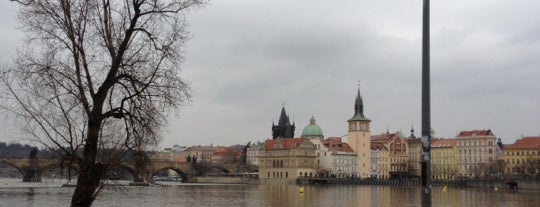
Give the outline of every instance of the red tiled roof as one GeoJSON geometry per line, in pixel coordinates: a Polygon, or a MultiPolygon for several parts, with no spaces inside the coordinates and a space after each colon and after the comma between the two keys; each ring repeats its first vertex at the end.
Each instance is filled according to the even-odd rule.
{"type": "Polygon", "coordinates": [[[514,144],[506,145],[505,145],[503,149],[540,149],[540,136],[536,136],[538,137],[526,137],[516,140],[514,144]]]}
{"type": "Polygon", "coordinates": [[[342,143],[340,142],[342,142],[342,138],[340,137],[330,137],[326,139],[325,140],[325,141],[336,142],[342,143]]]}
{"type": "Polygon", "coordinates": [[[493,135],[490,129],[486,130],[478,130],[462,131],[459,133],[457,137],[470,137],[474,135],[475,136],[488,136],[493,135]]]}
{"type": "Polygon", "coordinates": [[[372,147],[370,148],[374,150],[377,149],[384,149],[385,147],[384,143],[378,142],[371,142],[370,147],[372,147]]]}
{"type": "Polygon", "coordinates": [[[406,140],[408,144],[421,144],[422,142],[420,138],[407,138],[409,139],[404,139],[406,140]]]}
{"type": "Polygon", "coordinates": [[[454,147],[455,145],[456,147],[457,143],[456,139],[432,139],[431,142],[431,147],[434,148],[454,147]]]}
{"type": "Polygon", "coordinates": [[[342,142],[341,138],[337,137],[330,137],[332,138],[327,138],[323,143],[329,150],[330,151],[337,152],[335,151],[348,152],[354,152],[350,146],[346,143],[342,142]]]}
{"type": "Polygon", "coordinates": [[[371,141],[386,141],[395,138],[400,137],[399,132],[395,132],[397,133],[393,133],[387,134],[389,133],[383,133],[379,135],[373,135],[370,137],[371,141]]]}
{"type": "Polygon", "coordinates": [[[283,149],[291,149],[291,146],[296,146],[303,142],[304,142],[305,138],[279,138],[277,139],[272,139],[266,140],[265,145],[265,149],[268,150],[273,150],[274,148],[275,143],[279,140],[281,143],[283,147],[283,149]]]}

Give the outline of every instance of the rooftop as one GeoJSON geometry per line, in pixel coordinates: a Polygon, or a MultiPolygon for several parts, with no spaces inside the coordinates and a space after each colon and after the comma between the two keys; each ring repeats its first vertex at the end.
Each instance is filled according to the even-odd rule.
{"type": "Polygon", "coordinates": [[[462,131],[459,133],[457,137],[459,138],[466,137],[486,136],[494,136],[494,135],[490,129],[486,129],[488,130],[478,130],[462,131]]]}
{"type": "Polygon", "coordinates": [[[295,147],[299,145],[306,140],[304,139],[306,138],[280,138],[276,139],[270,139],[265,142],[265,149],[268,150],[274,150],[274,146],[276,145],[276,142],[280,142],[283,147],[282,149],[290,149],[295,147]]]}
{"type": "Polygon", "coordinates": [[[432,139],[431,142],[431,147],[434,148],[438,148],[455,147],[457,144],[457,140],[455,139],[432,139]]]}
{"type": "Polygon", "coordinates": [[[505,145],[503,149],[505,150],[510,149],[540,149],[540,136],[535,136],[537,137],[524,137],[520,139],[516,140],[514,144],[506,145],[505,145]]]}

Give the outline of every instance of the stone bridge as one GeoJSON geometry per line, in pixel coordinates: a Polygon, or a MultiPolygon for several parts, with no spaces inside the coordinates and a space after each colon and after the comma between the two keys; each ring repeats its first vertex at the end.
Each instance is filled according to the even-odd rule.
{"type": "MultiPolygon", "coordinates": [[[[111,171],[120,170],[124,170],[131,174],[135,182],[152,182],[152,177],[158,172],[164,170],[172,170],[179,174],[182,178],[183,182],[197,182],[195,178],[196,173],[194,168],[194,164],[187,162],[176,162],[164,160],[151,159],[151,162],[143,169],[138,169],[133,162],[128,162],[112,167],[111,166],[111,171]]],[[[23,175],[23,182],[40,182],[43,174],[55,169],[63,169],[58,163],[58,160],[52,159],[4,159],[0,158],[0,163],[2,163],[15,168],[23,175]]],[[[207,167],[212,168],[224,173],[235,172],[238,170],[236,165],[214,164],[203,164],[207,167]]]]}
{"type": "Polygon", "coordinates": [[[57,161],[55,160],[43,159],[45,160],[35,159],[0,159],[0,163],[10,166],[18,170],[22,174],[23,178],[23,182],[41,182],[42,173],[57,167],[57,161]]]}

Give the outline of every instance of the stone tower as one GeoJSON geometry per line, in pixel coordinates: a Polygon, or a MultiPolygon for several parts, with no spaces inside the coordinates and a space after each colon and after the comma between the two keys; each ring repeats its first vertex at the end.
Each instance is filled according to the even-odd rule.
{"type": "Polygon", "coordinates": [[[294,138],[295,123],[291,124],[288,116],[287,115],[284,107],[282,107],[281,113],[279,118],[278,125],[273,124],[272,122],[272,131],[273,139],[280,138],[294,138]]]}
{"type": "Polygon", "coordinates": [[[357,168],[356,173],[359,177],[364,178],[370,177],[371,161],[370,133],[370,122],[372,121],[365,117],[363,112],[364,108],[362,97],[360,93],[360,89],[359,87],[355,102],[355,113],[353,117],[348,120],[348,143],[357,154],[357,168]]]}

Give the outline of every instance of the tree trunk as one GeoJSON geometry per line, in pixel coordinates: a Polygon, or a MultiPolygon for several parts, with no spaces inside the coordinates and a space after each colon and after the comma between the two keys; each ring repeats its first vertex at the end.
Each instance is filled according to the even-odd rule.
{"type": "Polygon", "coordinates": [[[97,148],[97,144],[99,136],[99,132],[101,127],[101,121],[88,121],[88,130],[86,142],[84,146],[84,153],[82,158],[79,163],[79,174],[75,191],[72,198],[71,207],[87,207],[91,206],[94,200],[94,195],[96,191],[100,184],[104,169],[103,164],[96,162],[97,148]]]}

